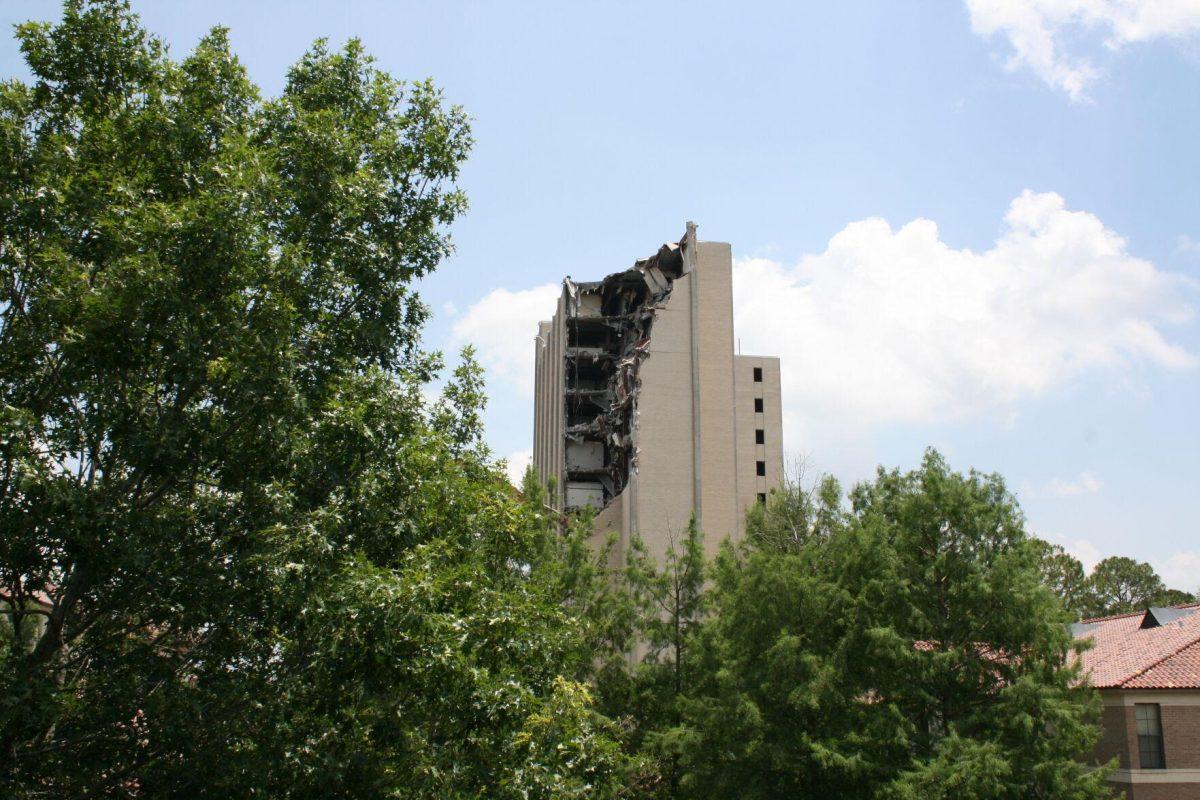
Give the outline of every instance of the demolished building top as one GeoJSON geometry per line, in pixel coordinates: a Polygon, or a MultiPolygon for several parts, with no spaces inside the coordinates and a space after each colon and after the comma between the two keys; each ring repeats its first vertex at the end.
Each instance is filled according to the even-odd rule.
{"type": "Polygon", "coordinates": [[[641,364],[648,357],[651,332],[656,315],[665,307],[675,280],[686,273],[688,240],[695,241],[692,225],[681,242],[664,244],[654,255],[637,261],[632,267],[594,282],[575,282],[569,277],[564,280],[566,332],[565,367],[566,439],[566,505],[568,509],[591,505],[601,509],[620,494],[637,468],[637,449],[634,433],[641,364]]]}

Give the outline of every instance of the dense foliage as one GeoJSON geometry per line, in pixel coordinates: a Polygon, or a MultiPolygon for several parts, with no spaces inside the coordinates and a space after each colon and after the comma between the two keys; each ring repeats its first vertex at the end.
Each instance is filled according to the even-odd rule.
{"type": "MultiPolygon", "coordinates": [[[[1110,797],[1102,770],[1091,771],[1081,763],[1097,736],[1097,700],[1080,685],[1060,604],[1041,579],[1037,550],[1026,533],[1018,507],[997,476],[955,473],[932,451],[914,472],[880,471],[875,480],[855,487],[846,503],[836,483],[826,479],[808,492],[792,486],[750,513],[744,545],[725,547],[708,569],[710,588],[688,604],[707,608],[707,614],[684,629],[680,605],[639,605],[650,630],[688,630],[679,640],[664,639],[675,656],[631,666],[631,680],[640,690],[626,708],[643,756],[660,776],[648,792],[660,797],[1083,798],[1110,797]]],[[[684,585],[676,576],[690,573],[703,555],[686,546],[663,567],[664,586],[684,585]]]]}
{"type": "Polygon", "coordinates": [[[178,62],[119,0],[68,0],[58,25],[26,24],[16,33],[34,80],[0,85],[0,605],[0,793],[6,797],[128,796],[179,797],[604,797],[616,784],[620,756],[578,675],[585,646],[561,597],[541,508],[519,502],[480,444],[481,379],[469,353],[440,401],[428,405],[421,391],[440,365],[416,347],[427,311],[410,288],[451,250],[445,228],[466,206],[454,180],[471,143],[466,118],[428,83],[402,84],[377,69],[355,40],[336,53],[318,41],[292,69],[280,97],[263,100],[217,28],[178,62]]]}

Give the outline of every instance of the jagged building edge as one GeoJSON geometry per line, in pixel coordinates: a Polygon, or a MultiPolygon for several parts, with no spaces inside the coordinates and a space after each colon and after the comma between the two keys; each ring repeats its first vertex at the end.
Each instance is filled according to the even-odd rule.
{"type": "Polygon", "coordinates": [[[565,278],[553,319],[540,323],[536,340],[534,467],[555,488],[550,500],[557,509],[572,510],[589,504],[597,509],[596,532],[617,531],[622,543],[636,530],[653,550],[661,552],[694,513],[711,541],[740,536],[745,508],[783,480],[778,358],[733,354],[731,249],[726,243],[697,242],[694,224],[688,223],[686,235],[625,270],[591,283],[565,278]]]}
{"type": "Polygon", "coordinates": [[[567,337],[564,395],[566,412],[565,487],[564,505],[569,511],[590,503],[602,509],[625,488],[630,473],[637,470],[637,449],[633,441],[633,424],[640,384],[639,368],[648,354],[651,331],[657,312],[662,309],[683,266],[681,244],[664,244],[655,255],[638,261],[628,270],[607,276],[599,282],[579,283],[565,278],[567,337]]]}

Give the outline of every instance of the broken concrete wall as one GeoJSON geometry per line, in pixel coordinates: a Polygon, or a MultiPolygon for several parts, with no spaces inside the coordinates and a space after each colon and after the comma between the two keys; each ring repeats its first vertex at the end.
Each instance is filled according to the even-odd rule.
{"type": "Polygon", "coordinates": [[[640,367],[649,354],[649,343],[655,318],[670,297],[674,282],[684,273],[685,263],[681,244],[666,244],[653,256],[637,261],[632,268],[592,283],[578,283],[566,278],[563,291],[566,344],[563,360],[566,450],[565,455],[566,509],[591,505],[601,510],[624,490],[637,467],[638,455],[634,435],[638,396],[641,388],[640,367]]]}

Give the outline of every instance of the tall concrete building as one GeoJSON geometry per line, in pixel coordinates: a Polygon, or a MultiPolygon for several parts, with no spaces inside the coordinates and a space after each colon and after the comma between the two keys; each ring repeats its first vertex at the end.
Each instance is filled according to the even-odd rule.
{"type": "Polygon", "coordinates": [[[683,239],[599,281],[583,283],[566,278],[552,320],[540,323],[536,340],[534,466],[542,478],[553,483],[552,504],[568,511],[592,504],[597,510],[596,534],[618,533],[617,557],[625,551],[631,534],[637,532],[654,555],[662,556],[672,538],[681,535],[694,512],[711,552],[724,537],[741,538],[746,509],[782,483],[782,427],[779,358],[735,354],[732,306],[732,264],[730,244],[696,241],[695,226],[689,222],[683,239]]]}

